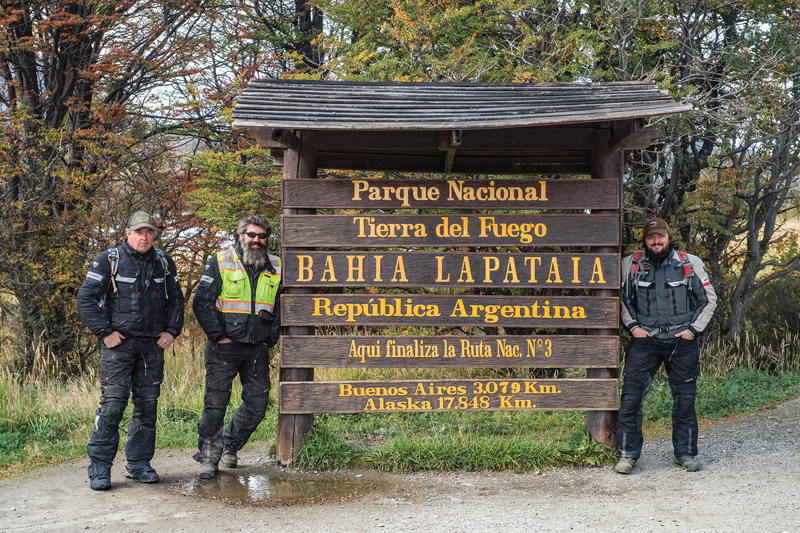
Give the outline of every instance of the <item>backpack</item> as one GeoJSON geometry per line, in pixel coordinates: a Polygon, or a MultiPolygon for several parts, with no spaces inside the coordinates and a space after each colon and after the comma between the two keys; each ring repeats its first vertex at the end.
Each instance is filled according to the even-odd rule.
{"type": "MultiPolygon", "coordinates": [[[[689,291],[693,291],[693,287],[690,278],[695,275],[694,267],[689,259],[688,254],[683,251],[675,250],[681,259],[683,269],[686,283],[689,291]]],[[[644,251],[637,251],[633,257],[633,262],[629,276],[635,279],[641,260],[644,255],[644,251]]],[[[629,302],[632,300],[633,294],[632,284],[628,284],[623,296],[625,301],[629,302]]]]}
{"type": "MultiPolygon", "coordinates": [[[[117,247],[113,247],[108,249],[109,253],[108,259],[111,266],[111,273],[110,280],[114,294],[118,293],[114,278],[117,272],[119,259],[119,253],[117,247]]],[[[169,298],[167,287],[167,277],[169,273],[168,268],[168,263],[165,252],[159,249],[155,249],[156,254],[160,261],[164,272],[164,286],[166,299],[169,298]]],[[[98,305],[102,308],[105,302],[105,294],[101,299],[98,305]]]]}
{"type": "MultiPolygon", "coordinates": [[[[688,254],[679,250],[675,250],[679,255],[682,261],[682,265],[685,278],[691,278],[694,274],[694,268],[689,259],[688,254]]],[[[634,263],[631,271],[631,275],[635,275],[638,270],[639,265],[644,254],[644,251],[637,251],[634,255],[634,263]]],[[[689,286],[691,289],[691,284],[687,283],[689,286]]]]}

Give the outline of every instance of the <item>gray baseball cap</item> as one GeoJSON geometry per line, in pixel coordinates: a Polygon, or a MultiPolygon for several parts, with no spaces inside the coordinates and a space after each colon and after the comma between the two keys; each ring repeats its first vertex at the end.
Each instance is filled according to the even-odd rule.
{"type": "Polygon", "coordinates": [[[147,213],[143,211],[136,211],[130,218],[128,222],[127,229],[130,230],[134,230],[142,228],[149,228],[155,231],[158,231],[152,216],[147,213]]]}

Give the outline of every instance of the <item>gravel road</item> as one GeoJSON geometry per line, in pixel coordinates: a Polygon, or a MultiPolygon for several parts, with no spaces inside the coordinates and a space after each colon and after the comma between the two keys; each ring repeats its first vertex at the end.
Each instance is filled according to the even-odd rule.
{"type": "Polygon", "coordinates": [[[257,532],[279,530],[287,532],[333,532],[416,531],[429,533],[473,531],[507,533],[538,531],[647,532],[800,532],[800,398],[756,414],[700,428],[700,449],[704,470],[687,474],[672,464],[670,439],[646,442],[643,455],[631,476],[617,475],[611,467],[570,469],[521,473],[381,474],[369,471],[314,474],[282,469],[263,457],[263,450],[245,448],[240,469],[222,471],[216,480],[200,483],[194,479],[195,464],[190,458],[192,450],[159,450],[153,463],[163,478],[160,485],[144,485],[123,478],[120,460],[114,468],[110,492],[89,491],[85,460],[41,470],[28,477],[0,482],[0,532],[69,532],[90,530],[109,532],[257,532]],[[317,497],[333,486],[343,494],[317,497]]]}

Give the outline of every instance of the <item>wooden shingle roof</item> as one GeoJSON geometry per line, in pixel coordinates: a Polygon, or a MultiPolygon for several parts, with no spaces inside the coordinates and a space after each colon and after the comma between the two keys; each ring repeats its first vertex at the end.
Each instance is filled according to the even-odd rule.
{"type": "Polygon", "coordinates": [[[689,111],[691,107],[676,102],[664,91],[660,90],[651,82],[507,84],[371,82],[273,80],[253,80],[239,98],[233,114],[234,126],[279,129],[308,130],[362,130],[377,131],[469,130],[532,127],[614,121],[682,113],[689,111]]]}

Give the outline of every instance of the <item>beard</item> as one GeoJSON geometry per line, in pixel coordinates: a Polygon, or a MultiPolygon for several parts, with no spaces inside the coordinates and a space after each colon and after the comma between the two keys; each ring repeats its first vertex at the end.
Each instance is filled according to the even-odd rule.
{"type": "Polygon", "coordinates": [[[672,251],[673,247],[673,243],[669,242],[666,246],[662,247],[660,252],[656,253],[649,247],[645,245],[648,257],[653,260],[660,261],[667,257],[672,251]]]}
{"type": "Polygon", "coordinates": [[[263,247],[251,247],[244,243],[244,236],[240,236],[240,243],[242,250],[242,261],[245,265],[259,269],[263,267],[266,264],[268,251],[265,246],[263,247]]]}

